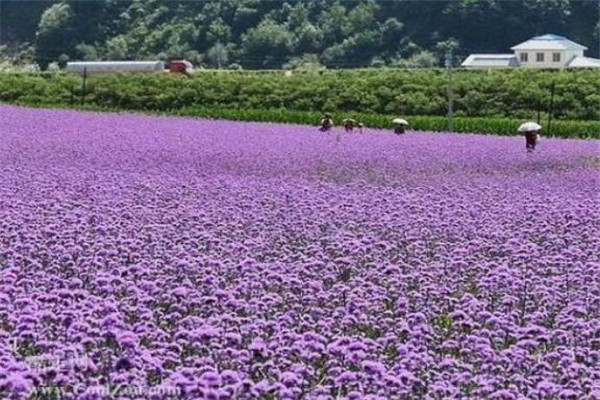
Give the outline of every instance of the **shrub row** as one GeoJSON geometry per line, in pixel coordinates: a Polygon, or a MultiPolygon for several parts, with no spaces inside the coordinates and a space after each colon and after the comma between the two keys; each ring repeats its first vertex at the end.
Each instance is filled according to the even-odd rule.
{"type": "MultiPolygon", "coordinates": [[[[200,72],[193,78],[164,74],[120,74],[91,76],[86,83],[85,105],[120,110],[153,111],[233,119],[301,123],[315,123],[324,110],[347,116],[353,115],[372,127],[387,127],[392,116],[409,116],[414,128],[419,130],[440,131],[447,129],[446,112],[447,107],[446,76],[443,70],[339,70],[331,71],[288,73],[276,71],[267,73],[245,72],[234,73],[214,71],[200,72]]],[[[549,102],[550,86],[555,81],[554,113],[551,134],[565,137],[598,137],[600,132],[600,74],[592,70],[538,71],[534,70],[468,71],[454,71],[455,113],[454,131],[502,134],[514,134],[519,123],[526,119],[536,119],[540,107],[543,122],[547,120],[545,110],[549,102]]],[[[0,74],[0,101],[29,105],[77,106],[83,98],[81,76],[58,74],[0,74]]]]}
{"type": "MultiPolygon", "coordinates": [[[[170,114],[208,118],[247,121],[273,122],[315,125],[319,120],[321,114],[317,112],[295,111],[280,109],[269,109],[265,110],[251,109],[222,109],[184,108],[176,110],[171,110],[166,113],[170,114]]],[[[455,117],[453,132],[468,133],[477,133],[503,135],[518,135],[518,125],[524,121],[510,119],[455,117]]],[[[588,121],[552,121],[550,131],[543,132],[552,136],[568,138],[591,138],[600,139],[600,122],[588,121]]],[[[394,116],[368,113],[351,113],[334,117],[335,124],[340,125],[342,118],[351,117],[363,123],[368,127],[386,129],[391,129],[394,116]]],[[[430,116],[413,116],[408,118],[411,125],[410,129],[421,131],[443,132],[448,130],[448,121],[446,117],[430,116]]]]}

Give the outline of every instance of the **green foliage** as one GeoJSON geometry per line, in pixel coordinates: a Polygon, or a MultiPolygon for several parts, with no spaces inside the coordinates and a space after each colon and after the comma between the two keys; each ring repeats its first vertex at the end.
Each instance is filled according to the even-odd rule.
{"type": "Polygon", "coordinates": [[[68,4],[60,3],[53,5],[42,14],[38,29],[36,44],[37,51],[36,60],[40,65],[47,66],[50,60],[56,60],[64,53],[60,50],[65,47],[65,43],[71,40],[70,37],[73,35],[72,22],[74,14],[71,8],[68,4]]]}
{"type": "Polygon", "coordinates": [[[228,64],[229,56],[229,49],[224,45],[219,42],[217,42],[214,46],[209,49],[207,54],[207,58],[209,61],[211,66],[216,67],[219,69],[228,64]]]}
{"type": "Polygon", "coordinates": [[[68,4],[60,3],[51,6],[42,14],[38,29],[38,35],[49,35],[55,31],[67,28],[73,17],[73,13],[70,6],[68,4]]]}
{"type": "Polygon", "coordinates": [[[294,39],[293,35],[286,27],[271,20],[265,20],[255,28],[250,29],[244,37],[242,44],[242,48],[243,52],[248,59],[247,63],[252,67],[277,68],[281,67],[282,56],[286,56],[291,53],[294,39]]]}
{"type": "MultiPolygon", "coordinates": [[[[92,76],[88,79],[87,106],[123,110],[155,111],[212,117],[315,124],[323,110],[359,119],[368,126],[386,128],[393,117],[406,116],[416,130],[445,131],[447,124],[446,72],[442,70],[370,70],[333,71],[310,70],[245,72],[237,71],[201,71],[192,79],[170,74],[117,74],[92,76]]],[[[559,71],[509,70],[492,72],[472,71],[457,71],[453,79],[455,87],[455,131],[515,135],[518,124],[526,120],[535,120],[540,107],[542,124],[546,125],[551,83],[556,83],[552,129],[552,134],[567,137],[600,137],[600,110],[597,106],[600,100],[600,76],[594,71],[559,71]]],[[[0,73],[0,101],[28,105],[49,105],[61,106],[77,105],[81,96],[81,78],[75,75],[39,73],[35,74],[11,73],[0,73]]]]}
{"type": "Polygon", "coordinates": [[[405,60],[401,59],[396,60],[393,62],[394,66],[404,67],[411,68],[433,68],[438,66],[438,60],[435,54],[429,51],[421,51],[418,53],[413,55],[409,58],[405,60]]]}
{"type": "Polygon", "coordinates": [[[129,50],[127,41],[124,36],[120,35],[121,36],[116,36],[107,41],[106,46],[106,54],[108,59],[115,60],[125,60],[130,59],[129,54],[131,54],[130,50],[129,50]]]}
{"type": "Polygon", "coordinates": [[[330,68],[339,68],[396,65],[400,59],[414,66],[431,65],[430,52],[411,59],[421,51],[445,51],[453,37],[460,45],[454,53],[460,59],[477,52],[508,52],[511,46],[537,34],[548,33],[562,34],[588,47],[590,57],[598,56],[598,20],[599,4],[597,0],[537,0],[509,1],[487,0],[396,1],[382,0],[285,0],[279,1],[233,0],[175,1],[159,0],[53,0],[39,1],[3,0],[0,4],[0,36],[13,50],[35,40],[36,61],[44,67],[64,53],[72,59],[160,59],[167,61],[173,58],[187,57],[211,67],[216,66],[215,59],[241,65],[245,68],[278,68],[290,61],[305,54],[316,54],[320,63],[330,68]],[[227,49],[227,58],[219,47],[214,47],[219,43],[227,49]]]}
{"type": "Polygon", "coordinates": [[[97,50],[95,46],[83,43],[82,43],[78,45],[77,44],[76,48],[79,58],[85,61],[94,61],[99,59],[99,56],[97,50]]]}
{"type": "MultiPolygon", "coordinates": [[[[172,110],[168,112],[176,115],[220,119],[247,121],[272,122],[314,125],[321,119],[321,112],[307,112],[278,109],[259,110],[255,109],[217,109],[195,108],[183,108],[176,110],[172,110]]],[[[463,118],[454,119],[454,131],[464,133],[474,133],[504,135],[509,136],[518,134],[517,128],[524,121],[507,119],[469,118],[463,118]]],[[[596,122],[566,121],[557,121],[552,123],[551,136],[570,138],[591,138],[600,139],[600,123],[596,122]]],[[[410,130],[438,132],[447,131],[447,119],[442,117],[412,116],[408,118],[411,124],[410,130]]],[[[371,128],[392,129],[391,121],[393,116],[387,115],[352,113],[351,116],[371,128]]],[[[347,116],[342,114],[334,121],[337,125],[341,125],[341,120],[347,116]]]]}
{"type": "Polygon", "coordinates": [[[293,58],[287,63],[283,65],[283,69],[294,70],[322,70],[326,68],[320,63],[317,55],[313,54],[305,54],[302,56],[293,58]]]}

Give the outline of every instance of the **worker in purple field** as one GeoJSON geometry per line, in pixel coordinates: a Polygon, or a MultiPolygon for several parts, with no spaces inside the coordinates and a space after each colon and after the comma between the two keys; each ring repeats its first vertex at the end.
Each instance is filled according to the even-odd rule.
{"type": "Polygon", "coordinates": [[[350,118],[347,118],[343,120],[343,125],[346,133],[351,133],[353,130],[356,124],[356,122],[355,120],[350,118]]]}
{"type": "Polygon", "coordinates": [[[537,143],[539,137],[541,132],[542,131],[538,130],[536,131],[531,131],[526,133],[526,148],[528,152],[532,152],[535,150],[537,143]]]}
{"type": "Polygon", "coordinates": [[[320,124],[320,128],[318,129],[322,132],[325,132],[330,131],[333,127],[334,124],[333,121],[331,114],[327,113],[325,113],[322,118],[320,124]]]}
{"type": "Polygon", "coordinates": [[[364,123],[360,123],[360,121],[357,125],[359,133],[363,133],[364,123]]]}
{"type": "Polygon", "coordinates": [[[399,118],[397,118],[392,121],[394,125],[394,133],[398,135],[403,134],[406,132],[406,128],[409,124],[408,123],[405,119],[399,118]]]}
{"type": "Polygon", "coordinates": [[[541,131],[542,126],[534,122],[528,122],[519,126],[519,131],[524,134],[525,138],[526,146],[526,152],[532,152],[535,150],[541,131]]]}

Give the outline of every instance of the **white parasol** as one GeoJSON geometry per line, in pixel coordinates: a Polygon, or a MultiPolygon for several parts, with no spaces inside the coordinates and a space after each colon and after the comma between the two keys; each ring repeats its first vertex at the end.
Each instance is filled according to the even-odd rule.
{"type": "Polygon", "coordinates": [[[404,125],[408,126],[409,124],[405,119],[399,118],[395,118],[392,122],[395,124],[400,125],[404,125]]]}
{"type": "Polygon", "coordinates": [[[541,130],[542,126],[534,122],[527,122],[522,124],[521,124],[518,129],[519,132],[532,132],[536,131],[541,130]]]}

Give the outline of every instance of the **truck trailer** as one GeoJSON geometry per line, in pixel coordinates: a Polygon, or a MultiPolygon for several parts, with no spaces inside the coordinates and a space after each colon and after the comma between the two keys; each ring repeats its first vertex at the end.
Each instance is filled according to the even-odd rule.
{"type": "Polygon", "coordinates": [[[79,74],[93,74],[110,73],[129,72],[142,73],[165,72],[184,74],[189,75],[193,73],[193,66],[189,61],[183,60],[174,60],[170,62],[169,70],[165,69],[165,64],[161,61],[87,61],[67,62],[66,71],[79,74]]]}

